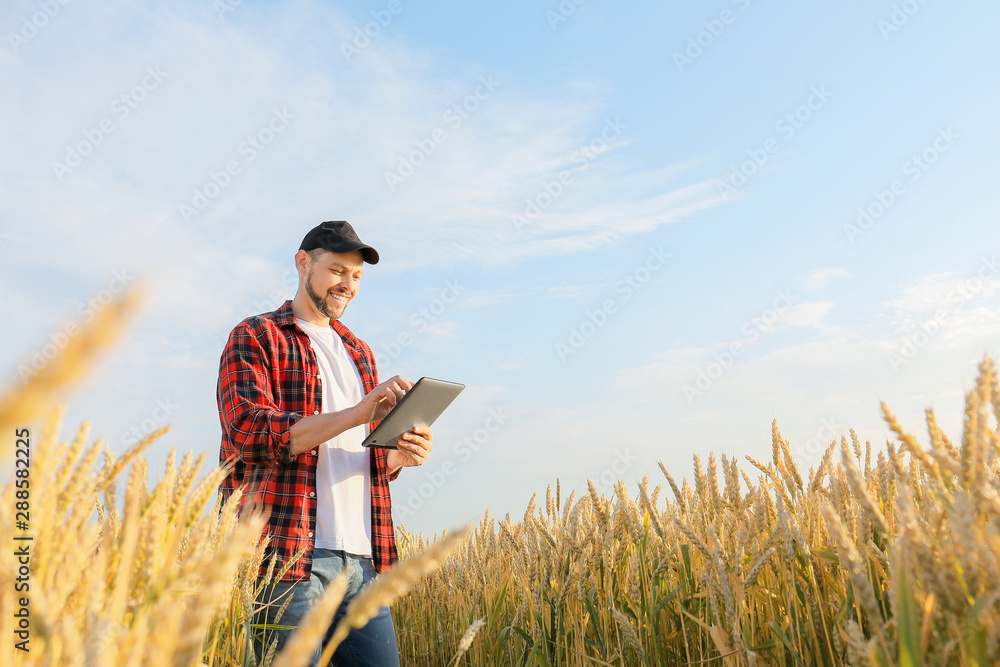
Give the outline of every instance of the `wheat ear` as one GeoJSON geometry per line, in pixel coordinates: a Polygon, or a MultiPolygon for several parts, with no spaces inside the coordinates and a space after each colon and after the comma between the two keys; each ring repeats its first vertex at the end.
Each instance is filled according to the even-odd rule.
{"type": "Polygon", "coordinates": [[[364,627],[383,607],[388,606],[408,592],[420,579],[434,570],[464,541],[470,529],[466,526],[431,546],[419,554],[395,565],[388,571],[380,575],[360,594],[349,604],[344,617],[337,627],[331,640],[324,651],[319,664],[327,664],[335,650],[352,629],[364,627]]]}
{"type": "MultiPolygon", "coordinates": [[[[273,662],[271,667],[304,667],[314,653],[321,641],[343,599],[348,587],[347,571],[342,571],[330,584],[309,610],[299,627],[289,639],[285,647],[273,662]]],[[[329,656],[317,664],[325,665],[329,660],[329,656]]]]}
{"type": "MultiPolygon", "coordinates": [[[[93,322],[82,326],[77,334],[70,337],[64,348],[22,386],[12,385],[0,399],[0,432],[13,432],[14,428],[36,419],[49,404],[60,390],[82,379],[101,352],[113,342],[122,331],[127,320],[136,310],[141,296],[140,288],[131,287],[98,312],[93,322]]],[[[4,455],[13,445],[15,438],[6,438],[0,444],[0,455],[4,455]]]]}
{"type": "Polygon", "coordinates": [[[478,632],[485,624],[485,620],[481,618],[472,623],[467,629],[460,640],[457,653],[453,659],[451,664],[457,666],[461,658],[470,648],[475,636],[478,632]]]}

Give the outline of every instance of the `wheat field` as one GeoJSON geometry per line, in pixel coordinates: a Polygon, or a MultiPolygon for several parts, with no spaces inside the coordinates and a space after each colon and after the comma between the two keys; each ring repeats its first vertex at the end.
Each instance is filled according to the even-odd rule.
{"type": "MultiPolygon", "coordinates": [[[[403,665],[721,665],[988,666],[1000,664],[1000,431],[1000,393],[994,361],[986,357],[967,401],[961,442],[951,443],[928,408],[926,447],[901,426],[885,404],[882,413],[895,438],[878,449],[853,434],[831,443],[816,470],[800,471],[778,426],[773,423],[771,460],[694,459],[693,476],[678,483],[668,469],[653,489],[646,479],[634,490],[619,481],[610,499],[595,491],[564,498],[558,485],[530,501],[521,519],[484,517],[478,525],[430,540],[397,528],[402,560],[358,598],[334,637],[337,642],[384,604],[392,604],[403,665]]],[[[11,388],[0,400],[0,454],[14,474],[0,486],[0,654],[5,665],[258,665],[249,649],[256,578],[263,551],[258,541],[262,520],[216,504],[221,470],[204,468],[204,457],[169,455],[158,482],[150,488],[144,451],[166,428],[117,457],[100,439],[89,441],[89,423],[62,441],[58,393],[81,376],[121,330],[135,306],[135,294],[125,294],[24,387],[11,388]],[[31,432],[30,467],[16,465],[15,432],[45,417],[31,432]],[[17,508],[31,509],[27,528],[18,528],[17,508]]],[[[290,667],[304,664],[340,602],[344,588],[332,585],[283,654],[265,654],[262,665],[290,667]]]]}
{"type": "MultiPolygon", "coordinates": [[[[402,650],[412,664],[442,664],[471,621],[484,620],[464,658],[471,665],[717,665],[992,666],[1000,664],[1000,434],[997,430],[1000,401],[995,363],[985,358],[974,390],[968,393],[962,442],[954,444],[943,434],[932,409],[925,412],[930,441],[925,449],[899,423],[884,403],[881,412],[897,439],[878,451],[855,435],[830,444],[816,470],[799,471],[776,424],[772,428],[772,457],[767,463],[749,459],[750,474],[733,459],[710,456],[705,466],[694,456],[693,485],[662,470],[668,491],[644,481],[633,494],[619,481],[612,499],[597,494],[593,486],[581,499],[548,490],[543,504],[534,497],[520,520],[485,518],[454,556],[394,606],[402,650]]],[[[426,546],[421,538],[403,533],[406,550],[418,551],[426,546]]]]}

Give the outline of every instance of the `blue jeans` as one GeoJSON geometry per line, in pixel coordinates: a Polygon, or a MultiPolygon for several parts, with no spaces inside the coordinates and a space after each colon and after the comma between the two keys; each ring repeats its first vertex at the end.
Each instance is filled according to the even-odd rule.
{"type": "MultiPolygon", "coordinates": [[[[293,598],[276,625],[298,626],[313,603],[322,593],[327,585],[343,570],[348,573],[349,581],[347,592],[322,642],[311,659],[310,667],[317,667],[323,649],[332,636],[335,628],[345,614],[348,604],[368,582],[376,577],[372,559],[334,550],[316,548],[314,552],[311,576],[308,580],[297,582],[276,582],[262,590],[257,599],[258,604],[277,599],[255,616],[255,623],[273,623],[278,610],[290,594],[293,598]]],[[[398,667],[399,659],[394,627],[389,607],[385,607],[363,628],[352,630],[335,651],[331,664],[337,667],[343,666],[398,667]]],[[[275,637],[279,640],[276,655],[280,653],[294,631],[294,627],[287,630],[266,630],[263,644],[259,641],[260,629],[254,631],[254,646],[259,662],[275,637]]]]}

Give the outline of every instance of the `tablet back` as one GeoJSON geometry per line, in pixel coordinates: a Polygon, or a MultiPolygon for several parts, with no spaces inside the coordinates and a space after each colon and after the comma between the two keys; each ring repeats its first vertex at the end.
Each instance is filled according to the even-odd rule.
{"type": "Polygon", "coordinates": [[[431,425],[466,386],[465,385],[422,376],[362,443],[363,446],[395,449],[397,441],[401,435],[417,425],[431,425]]]}

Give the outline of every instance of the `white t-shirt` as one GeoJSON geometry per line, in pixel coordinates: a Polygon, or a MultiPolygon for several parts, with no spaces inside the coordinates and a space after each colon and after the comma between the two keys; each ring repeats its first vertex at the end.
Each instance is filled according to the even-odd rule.
{"type": "MultiPolygon", "coordinates": [[[[317,449],[316,491],[317,505],[315,547],[339,550],[361,556],[371,556],[371,517],[370,452],[361,445],[367,430],[364,424],[350,429],[319,445],[317,449]]],[[[308,335],[317,360],[322,388],[322,413],[335,412],[355,406],[363,397],[363,382],[340,337],[331,326],[318,326],[296,317],[296,322],[308,335]]]]}

